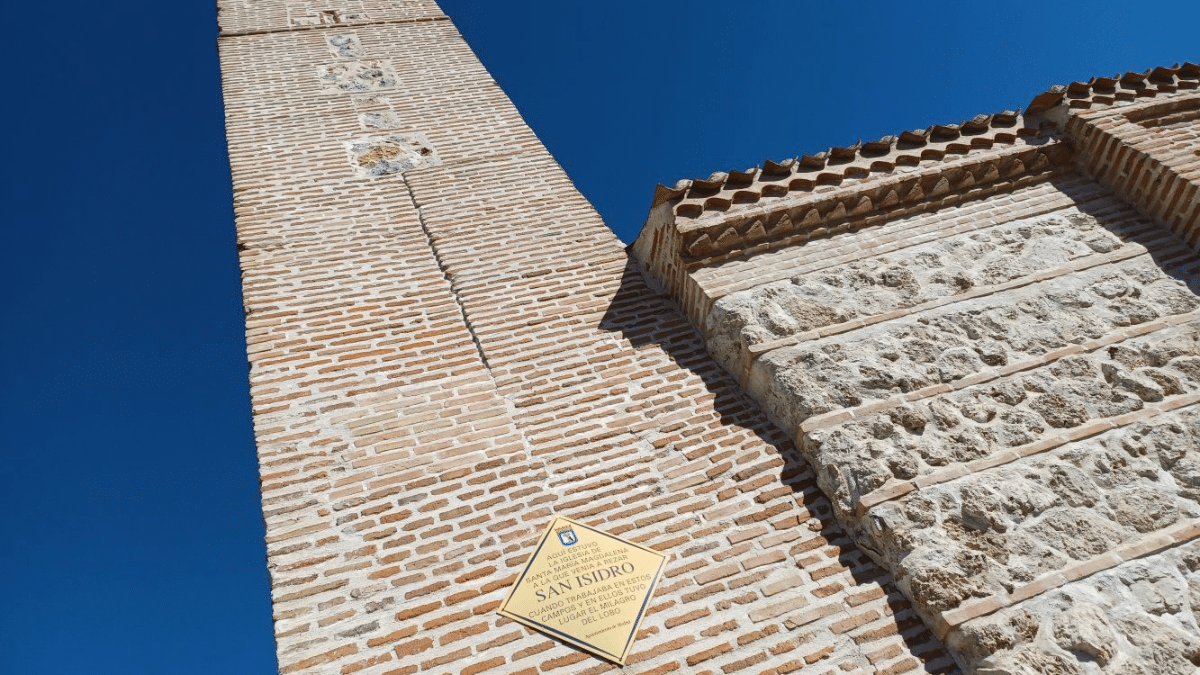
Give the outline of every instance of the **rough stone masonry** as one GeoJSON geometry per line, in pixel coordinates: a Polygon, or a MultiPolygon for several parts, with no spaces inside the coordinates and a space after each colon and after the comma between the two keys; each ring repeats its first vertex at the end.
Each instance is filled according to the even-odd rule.
{"type": "Polygon", "coordinates": [[[710,353],[800,449],[845,532],[882,567],[967,673],[1192,673],[1200,663],[1200,492],[1200,270],[1195,249],[1200,238],[1200,67],[1189,64],[1058,87],[1036,98],[1025,112],[1010,111],[915,132],[660,189],[633,254],[653,282],[672,296],[703,335],[710,353]]]}
{"type": "Polygon", "coordinates": [[[630,256],[578,193],[432,0],[219,0],[220,48],[280,673],[606,673],[617,667],[500,617],[495,610],[552,513],[572,517],[672,555],[625,672],[641,673],[1192,672],[1199,661],[1200,399],[1197,196],[1200,68],[1190,65],[1079,83],[1038,96],[1031,107],[658,189],[650,221],[630,256]]]}

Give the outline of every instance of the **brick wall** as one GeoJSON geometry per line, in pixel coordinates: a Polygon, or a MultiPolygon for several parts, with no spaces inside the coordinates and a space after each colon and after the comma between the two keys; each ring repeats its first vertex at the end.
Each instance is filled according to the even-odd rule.
{"type": "Polygon", "coordinates": [[[1068,128],[1076,137],[1087,158],[1086,170],[1164,223],[1195,247],[1200,247],[1200,94],[1190,94],[1120,107],[1081,111],[1073,115],[1068,128]]]}
{"type": "Polygon", "coordinates": [[[432,1],[342,3],[220,1],[220,49],[247,322],[247,340],[280,673],[601,673],[617,668],[496,615],[495,610],[551,513],[572,517],[668,552],[673,557],[644,622],[627,672],[938,672],[955,666],[881,567],[857,549],[836,520],[812,470],[790,441],[707,355],[702,337],[630,267],[624,249],[578,193],[432,1]]]}

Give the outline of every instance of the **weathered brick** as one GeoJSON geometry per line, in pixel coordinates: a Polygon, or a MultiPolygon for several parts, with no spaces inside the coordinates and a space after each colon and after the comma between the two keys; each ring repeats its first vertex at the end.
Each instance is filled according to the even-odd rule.
{"type": "Polygon", "coordinates": [[[384,636],[367,640],[368,647],[375,647],[409,637],[416,634],[417,630],[415,626],[409,626],[392,632],[384,636]]]}
{"type": "Polygon", "coordinates": [[[414,640],[398,645],[394,648],[395,654],[399,657],[404,657],[421,653],[435,646],[432,638],[425,637],[414,640]]]}
{"type": "Polygon", "coordinates": [[[466,666],[461,671],[462,675],[475,675],[499,666],[505,663],[504,657],[497,657],[466,666]]]}
{"type": "Polygon", "coordinates": [[[348,644],[328,651],[318,655],[311,657],[286,665],[281,665],[279,671],[282,675],[307,669],[319,665],[335,661],[345,656],[357,653],[357,646],[353,644],[348,644]]]}
{"type": "Polygon", "coordinates": [[[723,643],[713,647],[691,655],[687,657],[687,662],[689,666],[695,666],[701,663],[731,651],[734,647],[729,643],[723,643]]]}

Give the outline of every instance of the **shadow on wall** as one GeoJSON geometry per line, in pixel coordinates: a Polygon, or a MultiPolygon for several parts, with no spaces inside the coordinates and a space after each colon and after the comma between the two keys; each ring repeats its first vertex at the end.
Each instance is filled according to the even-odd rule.
{"type": "MultiPolygon", "coordinates": [[[[884,594],[891,614],[896,617],[896,626],[909,652],[923,661],[944,661],[945,651],[894,584],[891,575],[862,553],[835,520],[830,502],[818,488],[813,471],[787,435],[770,422],[757,404],[743,393],[737,383],[706,353],[702,338],[670,299],[651,290],[632,262],[626,266],[621,283],[598,327],[621,335],[637,349],[661,348],[676,364],[700,377],[714,397],[712,405],[723,424],[748,430],[777,452],[783,463],[775,482],[790,489],[798,507],[810,517],[776,527],[800,529],[799,537],[779,546],[786,548],[789,559],[814,581],[814,605],[823,598],[847,592],[837,571],[846,570],[856,589],[879,587],[884,594]],[[841,569],[830,570],[834,563],[832,551],[836,551],[836,562],[841,569]],[[829,583],[820,583],[828,574],[829,583]]],[[[743,528],[771,518],[760,513],[734,518],[730,525],[743,528]]],[[[958,672],[950,660],[947,665],[926,671],[933,673],[958,672]]],[[[868,633],[853,639],[864,642],[882,637],[868,633]]],[[[746,488],[770,492],[770,485],[746,488]]],[[[751,476],[741,481],[750,484],[751,476]]]]}
{"type": "MultiPolygon", "coordinates": [[[[855,586],[877,586],[884,592],[909,651],[927,661],[945,662],[939,658],[945,653],[911,609],[909,602],[897,589],[890,574],[864,555],[837,523],[830,502],[818,488],[813,470],[785,433],[771,423],[760,407],[742,392],[736,381],[706,352],[704,339],[690,324],[672,300],[651,290],[633,264],[628,265],[599,327],[620,334],[637,349],[661,348],[675,363],[699,376],[714,399],[712,404],[722,423],[751,431],[783,460],[776,483],[787,487],[808,517],[779,528],[797,528],[803,532],[787,544],[789,559],[811,578],[816,599],[846,592],[838,580],[845,581],[847,575],[831,573],[827,584],[820,581],[833,563],[831,549],[855,586]]],[[[1200,294],[1200,265],[1194,255],[1186,253],[1186,245],[1162,225],[1145,216],[1132,217],[1127,203],[1102,197],[1109,192],[1090,180],[1081,183],[1077,173],[1051,179],[1051,184],[1074,201],[1079,213],[1067,213],[1064,225],[1076,224],[1085,240],[1088,228],[1107,231],[1121,242],[1139,244],[1163,272],[1200,294]]],[[[1036,261],[1021,262],[1027,256],[1013,253],[1014,257],[995,272],[1008,279],[1031,275],[1039,271],[1036,261]]],[[[1036,235],[998,243],[984,237],[979,244],[1001,246],[990,255],[1003,254],[1009,246],[1037,246],[1036,235]]],[[[1116,242],[1102,235],[1076,244],[1086,244],[1096,253],[1108,252],[1116,242]]],[[[755,483],[755,477],[734,475],[730,477],[748,490],[771,489],[755,483]]],[[[735,517],[732,526],[746,527],[760,522],[753,516],[735,517]]]]}
{"type": "Polygon", "coordinates": [[[1126,210],[1115,211],[1110,208],[1105,208],[1102,202],[1082,198],[1074,192],[1078,190],[1069,177],[1055,177],[1049,182],[1075,200],[1075,206],[1083,214],[1093,217],[1100,226],[1112,233],[1124,242],[1132,242],[1144,246],[1155,263],[1167,275],[1183,282],[1194,293],[1200,296],[1200,269],[1194,256],[1189,260],[1181,260],[1178,255],[1178,247],[1188,248],[1188,244],[1164,224],[1140,212],[1141,222],[1132,226],[1125,217],[1126,210]]]}

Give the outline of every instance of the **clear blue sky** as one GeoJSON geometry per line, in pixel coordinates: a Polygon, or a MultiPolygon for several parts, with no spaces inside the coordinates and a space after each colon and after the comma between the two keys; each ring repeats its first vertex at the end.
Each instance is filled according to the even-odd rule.
{"type": "MultiPolygon", "coordinates": [[[[272,674],[275,665],[249,400],[212,0],[106,3],[67,0],[10,7],[2,55],[8,74],[0,109],[5,135],[0,190],[0,326],[0,441],[7,480],[0,496],[5,521],[0,556],[0,674],[272,674]]],[[[655,184],[784,157],[1023,105],[1049,84],[1200,58],[1200,3],[1059,3],[779,2],[445,0],[442,4],[534,129],[621,238],[630,242],[643,220],[655,184]]]]}

